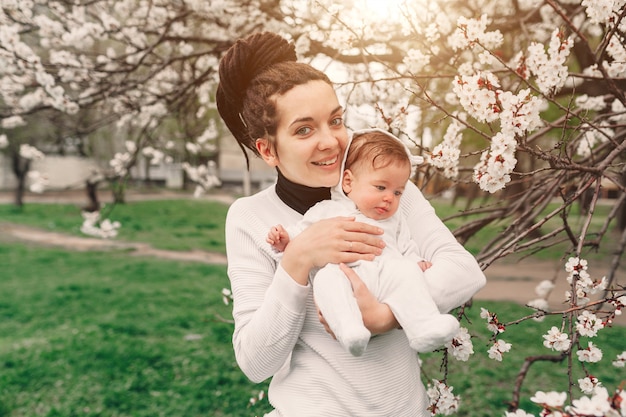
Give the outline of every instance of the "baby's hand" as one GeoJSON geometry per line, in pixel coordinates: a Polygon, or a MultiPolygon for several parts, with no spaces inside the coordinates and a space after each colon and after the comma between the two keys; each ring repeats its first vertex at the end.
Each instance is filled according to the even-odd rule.
{"type": "Polygon", "coordinates": [[[284,251],[286,247],[289,242],[289,238],[288,234],[282,225],[279,224],[271,228],[266,239],[267,242],[276,250],[281,252],[284,251]]]}
{"type": "Polygon", "coordinates": [[[420,267],[422,271],[424,271],[428,269],[432,266],[432,263],[428,261],[423,260],[418,262],[418,266],[420,267]]]}

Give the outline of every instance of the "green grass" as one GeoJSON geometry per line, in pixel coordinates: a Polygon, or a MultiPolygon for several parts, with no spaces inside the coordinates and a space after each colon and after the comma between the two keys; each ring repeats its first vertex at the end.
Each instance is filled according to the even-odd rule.
{"type": "MultiPolygon", "coordinates": [[[[244,417],[261,416],[270,409],[266,399],[251,407],[247,401],[268,385],[250,383],[236,366],[232,347],[232,324],[224,322],[220,317],[230,318],[230,308],[222,303],[220,290],[229,285],[225,267],[130,256],[122,251],[92,252],[72,252],[0,241],[0,417],[122,416],[126,417],[179,416],[244,417]]],[[[542,335],[553,325],[561,325],[557,317],[549,317],[542,323],[527,321],[508,329],[501,337],[514,346],[501,363],[488,359],[489,335],[483,319],[478,318],[481,306],[495,312],[504,323],[528,314],[528,309],[513,304],[480,301],[469,311],[475,354],[467,363],[451,360],[449,382],[462,400],[459,416],[502,416],[511,398],[514,380],[525,356],[550,353],[542,344],[542,335]]],[[[182,250],[193,248],[224,251],[223,231],[226,206],[219,203],[190,200],[135,202],[115,207],[112,218],[123,223],[119,239],[147,242],[159,247],[182,250]]],[[[33,225],[49,230],[79,234],[80,216],[78,208],[71,205],[28,204],[20,212],[7,205],[0,205],[0,220],[33,225]]],[[[615,327],[604,331],[592,341],[604,351],[602,363],[588,365],[588,369],[611,390],[626,378],[626,370],[609,365],[619,352],[626,350],[626,327],[615,327]]],[[[538,410],[528,399],[536,390],[566,390],[565,364],[539,363],[532,367],[523,386],[522,407],[537,414],[538,410]]],[[[423,355],[425,380],[443,377],[439,369],[441,353],[423,355]]],[[[581,370],[575,360],[575,376],[580,378],[581,370]]]]}
{"type": "Polygon", "coordinates": [[[236,365],[231,343],[232,324],[221,321],[218,317],[230,317],[230,308],[221,301],[220,289],[229,285],[224,267],[193,263],[182,263],[130,257],[122,253],[78,253],[30,247],[19,244],[0,244],[0,257],[3,261],[0,282],[0,416],[218,416],[254,416],[267,403],[248,410],[248,399],[263,388],[248,382],[236,365]]]}
{"type": "MultiPolygon", "coordinates": [[[[266,399],[251,408],[248,399],[267,386],[248,382],[236,365],[231,345],[232,325],[218,318],[230,316],[230,307],[222,304],[220,289],[229,285],[224,267],[131,257],[121,252],[94,252],[78,253],[30,247],[22,244],[0,244],[0,256],[3,260],[0,289],[0,416],[229,416],[236,417],[261,415],[269,410],[266,399]],[[202,338],[188,340],[191,334],[202,338]]],[[[474,336],[475,355],[467,362],[451,362],[450,383],[462,398],[461,416],[502,416],[511,395],[512,383],[526,355],[547,353],[540,338],[555,321],[552,317],[543,323],[526,322],[508,330],[502,336],[515,349],[500,363],[486,358],[490,335],[478,315],[482,306],[498,313],[502,321],[513,320],[527,313],[527,309],[509,303],[479,302],[470,311],[470,331],[474,336]]],[[[607,330],[593,341],[603,349],[605,360],[588,368],[609,388],[615,388],[626,376],[624,370],[609,365],[616,355],[626,349],[626,328],[616,327],[607,330]]],[[[563,364],[541,364],[532,368],[524,390],[524,406],[531,410],[528,398],[537,390],[564,389],[563,364]]],[[[423,355],[427,378],[442,378],[438,369],[441,356],[436,354],[423,355]]]]}

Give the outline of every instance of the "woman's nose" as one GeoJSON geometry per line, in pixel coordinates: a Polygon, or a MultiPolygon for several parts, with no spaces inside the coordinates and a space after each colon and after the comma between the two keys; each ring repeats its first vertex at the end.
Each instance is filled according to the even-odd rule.
{"type": "Polygon", "coordinates": [[[329,129],[322,129],[320,132],[319,145],[318,145],[320,149],[323,149],[334,146],[337,144],[338,140],[335,135],[333,131],[329,129]]]}

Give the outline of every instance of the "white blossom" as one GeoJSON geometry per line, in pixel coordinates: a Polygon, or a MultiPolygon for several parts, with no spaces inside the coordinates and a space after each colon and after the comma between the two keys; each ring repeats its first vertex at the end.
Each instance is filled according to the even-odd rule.
{"type": "Polygon", "coordinates": [[[194,197],[199,197],[206,191],[222,184],[216,172],[217,170],[216,165],[214,161],[210,161],[205,165],[193,166],[185,161],[182,165],[182,167],[188,175],[190,180],[197,183],[197,186],[194,193],[194,197]]]}
{"type": "Polygon", "coordinates": [[[229,305],[232,300],[233,299],[231,290],[226,288],[223,288],[221,292],[223,302],[225,305],[229,305]]]}
{"type": "Polygon", "coordinates": [[[23,158],[31,160],[39,160],[44,159],[45,155],[35,147],[28,144],[21,144],[20,147],[20,156],[23,158]]]}
{"type": "Polygon", "coordinates": [[[582,0],[581,5],[586,8],[586,13],[592,23],[607,23],[612,17],[616,17],[616,15],[624,5],[624,0],[582,0]]]}
{"type": "Polygon", "coordinates": [[[443,415],[454,415],[458,410],[460,402],[460,397],[453,394],[453,387],[449,387],[437,380],[433,379],[431,384],[428,384],[427,390],[427,394],[429,398],[429,409],[432,415],[440,414],[443,415]]]}
{"type": "Polygon", "coordinates": [[[600,111],[606,108],[607,104],[605,101],[605,97],[601,96],[591,97],[586,94],[576,97],[575,102],[577,106],[583,109],[588,110],[600,111]]]}
{"type": "Polygon", "coordinates": [[[547,333],[546,335],[543,335],[544,341],[543,343],[545,347],[557,351],[566,351],[570,348],[571,344],[569,337],[566,333],[561,332],[556,326],[553,326],[547,333]]]}
{"type": "Polygon", "coordinates": [[[494,193],[502,189],[511,180],[510,176],[518,160],[514,157],[514,152],[516,147],[516,143],[514,138],[498,132],[492,140],[492,148],[482,153],[480,161],[474,168],[473,179],[483,190],[494,193]]]}
{"type": "Polygon", "coordinates": [[[142,149],[142,154],[148,158],[149,158],[151,166],[152,165],[158,165],[165,160],[165,156],[164,152],[158,149],[156,149],[150,146],[146,147],[142,149]]]}
{"type": "Polygon", "coordinates": [[[567,411],[575,415],[584,416],[606,416],[611,409],[611,405],[610,398],[607,391],[604,387],[596,387],[593,396],[590,398],[585,396],[572,401],[572,406],[566,407],[567,411]]]}
{"type": "Polygon", "coordinates": [[[265,396],[265,392],[262,390],[258,392],[256,396],[251,397],[249,400],[249,404],[253,406],[254,405],[259,401],[261,401],[263,400],[265,396]]]}
{"type": "Polygon", "coordinates": [[[626,123],[626,107],[616,98],[611,104],[611,111],[612,115],[610,118],[610,120],[616,123],[626,123]]]}
{"type": "Polygon", "coordinates": [[[535,293],[540,297],[544,298],[548,296],[550,292],[554,289],[555,286],[553,282],[549,280],[542,280],[535,288],[535,293]]]}
{"type": "Polygon", "coordinates": [[[100,220],[100,212],[88,212],[82,211],[83,223],[81,227],[81,232],[88,235],[105,239],[113,238],[117,236],[118,230],[122,225],[117,221],[112,221],[109,219],[100,220]]]}
{"type": "MultiPolygon", "coordinates": [[[[543,298],[537,298],[527,302],[527,306],[539,311],[545,312],[549,311],[549,304],[547,300],[543,298]]],[[[533,318],[536,321],[542,322],[545,318],[545,315],[541,315],[541,316],[533,318]]]]}
{"type": "Polygon", "coordinates": [[[457,333],[452,340],[445,344],[445,346],[455,359],[462,361],[467,361],[470,355],[474,354],[473,345],[470,335],[467,328],[461,327],[457,333]]]}
{"type": "Polygon", "coordinates": [[[577,351],[578,360],[581,362],[591,362],[589,363],[599,362],[602,358],[602,351],[598,348],[590,341],[587,348],[583,349],[577,351]]]}
{"type": "Polygon", "coordinates": [[[489,358],[498,361],[502,361],[502,353],[509,352],[512,346],[511,344],[504,341],[500,339],[491,346],[488,351],[489,358]]]}
{"type": "Polygon", "coordinates": [[[113,159],[109,161],[109,164],[113,169],[116,175],[123,177],[127,174],[129,165],[132,159],[131,155],[128,152],[122,153],[119,152],[114,155],[113,159]]]}
{"type": "Polygon", "coordinates": [[[523,410],[519,409],[514,412],[505,412],[505,417],[536,417],[532,414],[530,414],[523,410]]]}
{"type": "Polygon", "coordinates": [[[500,83],[498,79],[493,73],[486,71],[481,71],[472,75],[466,75],[456,76],[453,82],[453,89],[465,111],[477,120],[481,122],[492,122],[497,120],[501,109],[497,99],[497,91],[500,87],[500,83]]]}
{"type": "Polygon", "coordinates": [[[623,368],[625,367],[626,361],[626,351],[624,351],[617,356],[616,360],[612,362],[612,364],[614,367],[623,368]]]}
{"type": "Polygon", "coordinates": [[[1,126],[2,128],[6,129],[10,129],[18,127],[24,126],[26,123],[21,116],[17,115],[13,116],[12,116],[2,119],[1,126]]]}
{"type": "Polygon", "coordinates": [[[578,316],[576,325],[576,329],[580,335],[590,337],[595,337],[598,331],[605,327],[604,326],[603,322],[594,314],[586,310],[585,310],[578,316]]]}
{"type": "Polygon", "coordinates": [[[494,333],[501,333],[505,331],[505,327],[499,322],[495,313],[491,313],[486,309],[481,307],[480,317],[487,320],[487,328],[494,333]]]}
{"type": "Polygon", "coordinates": [[[444,176],[451,179],[456,178],[458,174],[458,166],[460,154],[460,147],[462,139],[462,132],[466,127],[455,118],[447,127],[442,142],[434,147],[433,151],[428,155],[427,162],[434,166],[443,169],[444,176]]]}
{"type": "Polygon", "coordinates": [[[186,149],[192,154],[197,154],[199,153],[201,149],[200,145],[195,143],[189,142],[188,141],[185,145],[186,149]]]}
{"type": "Polygon", "coordinates": [[[452,35],[449,35],[448,42],[451,47],[456,50],[474,47],[477,43],[487,49],[492,50],[500,46],[503,41],[503,36],[499,30],[488,32],[486,27],[491,23],[491,19],[484,13],[479,19],[473,19],[460,16],[457,22],[457,28],[452,35]]]}
{"type": "Polygon", "coordinates": [[[429,64],[430,60],[430,55],[424,54],[421,50],[410,48],[406,53],[403,59],[403,63],[407,66],[407,71],[413,74],[417,74],[421,73],[424,68],[429,64]]]}
{"type": "Polygon", "coordinates": [[[565,38],[562,32],[557,28],[552,33],[550,42],[547,53],[543,44],[536,42],[531,43],[527,51],[526,64],[528,68],[534,76],[538,88],[543,94],[550,95],[558,91],[562,88],[569,73],[565,62],[573,45],[573,37],[565,38]]]}
{"type": "Polygon", "coordinates": [[[38,193],[42,193],[49,182],[49,178],[47,174],[40,173],[39,171],[29,171],[28,176],[30,183],[29,188],[31,192],[38,193]]]}
{"type": "Polygon", "coordinates": [[[578,383],[579,387],[583,393],[589,395],[593,393],[595,388],[599,386],[601,386],[601,382],[598,381],[598,379],[592,376],[589,376],[584,378],[578,379],[578,383]]]}
{"type": "Polygon", "coordinates": [[[553,391],[549,392],[537,391],[534,396],[529,399],[537,404],[544,406],[556,408],[563,406],[567,397],[567,393],[563,392],[559,392],[553,391]]]}
{"type": "Polygon", "coordinates": [[[593,128],[587,124],[583,124],[581,127],[582,135],[581,133],[576,153],[583,157],[589,157],[592,153],[594,148],[606,142],[615,135],[613,129],[607,128],[593,128]]]}

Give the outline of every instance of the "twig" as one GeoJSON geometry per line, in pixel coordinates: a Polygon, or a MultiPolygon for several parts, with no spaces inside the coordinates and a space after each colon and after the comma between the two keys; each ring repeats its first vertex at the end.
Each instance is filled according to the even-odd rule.
{"type": "Polygon", "coordinates": [[[520,394],[522,385],[532,364],[539,361],[562,362],[566,355],[565,353],[562,353],[558,355],[542,355],[526,357],[524,362],[516,378],[514,388],[512,399],[509,405],[509,411],[514,411],[519,408],[520,394]]]}

